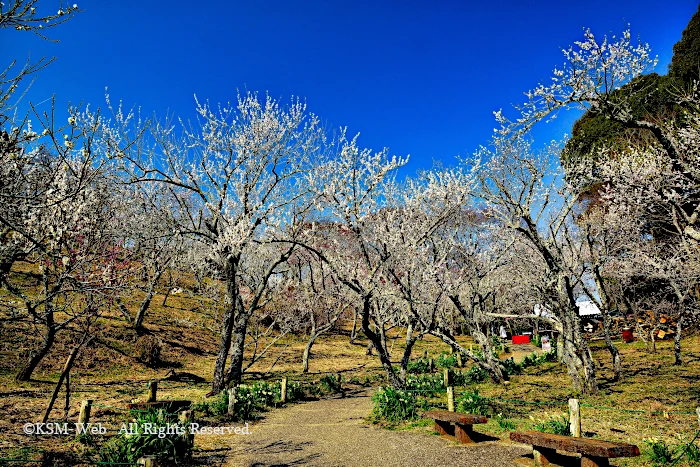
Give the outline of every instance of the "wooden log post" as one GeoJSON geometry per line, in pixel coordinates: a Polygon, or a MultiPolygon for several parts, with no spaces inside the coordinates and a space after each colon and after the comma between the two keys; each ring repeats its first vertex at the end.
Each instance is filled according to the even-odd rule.
{"type": "MultiPolygon", "coordinates": [[[[91,408],[93,400],[83,400],[81,404],[80,411],[78,419],[77,426],[82,427],[86,427],[89,422],[90,418],[91,408]]],[[[80,439],[80,435],[78,430],[76,430],[77,434],[76,435],[76,439],[80,439]]]]}
{"type": "Polygon", "coordinates": [[[283,377],[281,381],[281,383],[280,402],[284,404],[285,403],[287,402],[287,377],[283,377]]]}
{"type": "Polygon", "coordinates": [[[235,412],[236,394],[236,387],[234,386],[228,389],[228,404],[227,413],[229,416],[233,416],[235,412]]]}
{"type": "Polygon", "coordinates": [[[433,358],[430,358],[428,361],[428,369],[430,373],[432,373],[434,369],[434,363],[433,358]]]}
{"type": "Polygon", "coordinates": [[[149,391],[149,396],[147,402],[156,402],[157,400],[157,389],[158,381],[156,380],[151,380],[148,385],[149,391]]]}
{"type": "Polygon", "coordinates": [[[454,389],[452,386],[448,386],[447,389],[447,401],[448,411],[453,412],[455,411],[454,396],[454,389]]]}
{"type": "Polygon", "coordinates": [[[698,422],[700,426],[700,407],[698,407],[697,406],[696,411],[698,418],[698,422]]]}
{"type": "Polygon", "coordinates": [[[457,365],[460,368],[464,367],[463,366],[463,362],[461,352],[458,352],[456,353],[457,365]]]}
{"type": "Polygon", "coordinates": [[[194,419],[194,410],[186,410],[179,413],[179,419],[180,425],[186,428],[185,436],[187,440],[190,450],[194,445],[194,433],[191,432],[190,426],[194,419]]]}
{"type": "Polygon", "coordinates": [[[137,463],[140,465],[147,467],[158,467],[157,460],[158,459],[154,456],[145,456],[143,457],[138,459],[137,463]]]}
{"type": "Polygon", "coordinates": [[[569,399],[569,414],[570,428],[571,436],[576,437],[581,437],[581,426],[580,407],[578,399],[569,399]]]}
{"type": "Polygon", "coordinates": [[[443,371],[443,384],[445,388],[451,386],[451,377],[450,370],[446,367],[443,371]]]}

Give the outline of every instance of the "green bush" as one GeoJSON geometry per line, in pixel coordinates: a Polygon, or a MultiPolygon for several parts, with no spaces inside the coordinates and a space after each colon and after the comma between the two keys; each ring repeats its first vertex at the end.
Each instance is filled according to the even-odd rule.
{"type": "Polygon", "coordinates": [[[341,391],[341,385],[336,376],[337,375],[326,375],[320,378],[320,382],[321,386],[325,392],[332,393],[337,393],[341,391]]]}
{"type": "Polygon", "coordinates": [[[663,465],[670,464],[673,460],[673,449],[665,442],[656,438],[651,438],[643,440],[647,446],[646,455],[652,463],[654,465],[663,465]]]}
{"type": "Polygon", "coordinates": [[[534,429],[541,432],[567,436],[571,436],[569,419],[567,415],[551,416],[545,413],[547,419],[536,421],[533,425],[534,429]]]}
{"type": "Polygon", "coordinates": [[[395,389],[391,387],[380,388],[375,393],[372,398],[374,405],[372,416],[375,420],[385,420],[393,422],[397,422],[405,420],[413,420],[418,418],[418,403],[415,395],[409,392],[395,389]]]}
{"type": "Polygon", "coordinates": [[[415,391],[419,394],[425,393],[426,395],[443,389],[443,379],[441,375],[408,375],[406,381],[406,389],[415,391]]]}
{"type": "Polygon", "coordinates": [[[498,424],[500,429],[503,431],[511,431],[515,430],[515,422],[512,420],[504,417],[502,413],[500,413],[496,416],[496,420],[498,424]]]}
{"type": "Polygon", "coordinates": [[[456,411],[461,412],[478,415],[488,415],[490,411],[490,406],[487,399],[479,395],[478,389],[473,392],[466,393],[456,400],[456,411]]]}
{"type": "Polygon", "coordinates": [[[449,355],[447,354],[440,354],[437,359],[435,363],[436,367],[441,369],[450,368],[457,366],[457,358],[456,354],[449,355]]]}
{"type": "Polygon", "coordinates": [[[429,372],[429,361],[422,359],[413,362],[409,362],[407,366],[407,372],[411,374],[424,374],[429,372]]]}
{"type": "Polygon", "coordinates": [[[531,341],[534,346],[542,348],[542,338],[540,334],[534,334],[531,341]]]}
{"type": "Polygon", "coordinates": [[[513,357],[510,358],[502,361],[501,360],[501,364],[505,371],[509,375],[516,375],[521,374],[523,368],[519,364],[514,361],[513,357]]]}
{"type": "Polygon", "coordinates": [[[459,372],[454,372],[452,379],[455,386],[462,386],[476,383],[480,383],[488,379],[489,376],[486,370],[477,365],[474,365],[467,370],[459,372]]]}
{"type": "Polygon", "coordinates": [[[191,446],[189,442],[189,424],[178,423],[177,414],[166,414],[162,411],[138,412],[132,425],[126,424],[131,433],[122,433],[110,439],[99,453],[100,462],[125,463],[136,463],[139,458],[146,456],[156,456],[159,462],[168,465],[176,464],[191,454],[191,446]]]}
{"type": "Polygon", "coordinates": [[[268,407],[275,407],[281,402],[281,384],[278,382],[273,383],[263,382],[255,382],[251,389],[256,406],[261,409],[268,407]]]}

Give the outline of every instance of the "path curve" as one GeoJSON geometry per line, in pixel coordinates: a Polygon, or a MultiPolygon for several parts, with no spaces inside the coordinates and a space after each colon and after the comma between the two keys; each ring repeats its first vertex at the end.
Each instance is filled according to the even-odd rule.
{"type": "Polygon", "coordinates": [[[234,467],[299,466],[322,467],[348,467],[443,466],[463,465],[473,467],[500,467],[512,464],[512,460],[525,454],[529,450],[497,441],[487,441],[468,446],[456,445],[448,440],[424,432],[392,431],[368,425],[362,421],[371,411],[371,399],[366,393],[362,392],[347,397],[302,403],[268,413],[263,421],[250,426],[251,435],[232,437],[227,466],[234,467]]]}

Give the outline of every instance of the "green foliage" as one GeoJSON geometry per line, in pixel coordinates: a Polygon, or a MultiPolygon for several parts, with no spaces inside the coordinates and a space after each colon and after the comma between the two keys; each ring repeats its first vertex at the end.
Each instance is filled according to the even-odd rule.
{"type": "Polygon", "coordinates": [[[571,436],[570,427],[568,416],[564,415],[554,416],[550,416],[545,413],[546,419],[535,421],[532,428],[541,432],[567,436],[571,436]]]}
{"type": "Polygon", "coordinates": [[[414,362],[409,362],[407,366],[407,372],[413,374],[423,374],[429,372],[429,363],[426,359],[421,359],[414,362]]]}
{"type": "Polygon", "coordinates": [[[496,420],[501,431],[514,431],[516,427],[515,426],[515,422],[512,420],[504,417],[502,413],[498,413],[496,417],[496,420]]]}
{"type": "Polygon", "coordinates": [[[653,465],[665,465],[670,464],[673,460],[673,449],[665,441],[655,438],[644,439],[644,442],[647,446],[645,453],[653,465]]]}
{"type": "Polygon", "coordinates": [[[156,456],[159,462],[169,466],[173,462],[177,463],[191,453],[191,446],[188,439],[190,425],[178,423],[177,415],[166,414],[161,411],[138,412],[132,425],[127,425],[132,433],[122,433],[110,439],[100,453],[100,462],[111,462],[136,463],[139,458],[149,455],[156,456]]]}
{"type": "Polygon", "coordinates": [[[689,84],[694,80],[699,80],[700,54],[700,9],[693,15],[682,35],[681,40],[674,45],[672,59],[669,68],[669,75],[678,78],[684,84],[689,84]]]}
{"type": "Polygon", "coordinates": [[[448,368],[452,368],[457,366],[457,358],[456,354],[443,354],[445,353],[439,355],[435,363],[436,367],[442,369],[448,368]]]}
{"type": "Polygon", "coordinates": [[[507,353],[511,351],[508,345],[502,340],[501,340],[499,336],[494,335],[492,338],[493,346],[497,354],[503,352],[507,353]]]}
{"type": "Polygon", "coordinates": [[[397,422],[405,420],[413,420],[418,418],[418,409],[419,405],[415,395],[409,392],[395,389],[391,387],[380,388],[375,393],[372,398],[374,405],[372,416],[373,420],[386,420],[392,422],[397,422]]]}
{"type": "Polygon", "coordinates": [[[337,393],[341,391],[341,385],[336,376],[334,375],[324,375],[320,380],[321,386],[325,392],[332,393],[337,393]]]}
{"type": "Polygon", "coordinates": [[[687,443],[680,445],[678,450],[680,455],[686,457],[687,460],[692,463],[700,463],[700,447],[692,442],[691,443],[687,443]]]}
{"type": "Polygon", "coordinates": [[[524,369],[531,366],[537,366],[543,363],[548,362],[557,362],[557,357],[556,348],[552,348],[552,350],[541,354],[533,353],[525,356],[520,364],[520,368],[524,369]]]}
{"type": "Polygon", "coordinates": [[[478,415],[488,415],[490,411],[490,406],[487,399],[481,396],[477,390],[466,393],[456,400],[456,410],[459,412],[463,412],[478,415]]]}
{"type": "Polygon", "coordinates": [[[443,383],[443,379],[441,375],[408,375],[406,379],[406,389],[416,391],[420,394],[424,393],[427,394],[442,390],[443,383]]]}
{"type": "Polygon", "coordinates": [[[501,365],[505,370],[508,375],[516,375],[521,374],[523,368],[519,364],[514,361],[513,356],[511,358],[501,361],[501,365]]]}
{"type": "Polygon", "coordinates": [[[539,334],[534,334],[531,341],[534,346],[542,348],[542,336],[539,334]]]}
{"type": "Polygon", "coordinates": [[[462,386],[470,384],[479,383],[483,382],[488,379],[489,376],[486,370],[477,365],[473,365],[467,371],[454,372],[452,378],[453,384],[456,386],[462,386]]]}

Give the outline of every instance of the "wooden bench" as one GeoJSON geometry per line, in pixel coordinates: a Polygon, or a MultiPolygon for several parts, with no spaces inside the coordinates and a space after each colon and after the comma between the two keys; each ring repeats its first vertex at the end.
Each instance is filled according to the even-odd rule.
{"type": "Polygon", "coordinates": [[[458,443],[473,443],[472,436],[473,433],[472,424],[487,423],[487,418],[484,416],[453,412],[445,410],[431,410],[423,413],[423,418],[429,418],[434,420],[434,425],[435,429],[440,435],[453,436],[458,443]]]}
{"type": "Polygon", "coordinates": [[[556,456],[556,450],[581,454],[581,467],[600,467],[609,466],[609,458],[628,457],[639,456],[640,452],[636,445],[610,442],[585,438],[557,435],[533,431],[526,432],[512,432],[509,437],[513,441],[532,445],[534,458],[536,466],[547,466],[551,464],[556,456]]]}

